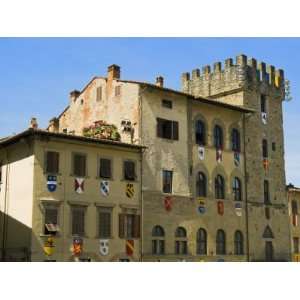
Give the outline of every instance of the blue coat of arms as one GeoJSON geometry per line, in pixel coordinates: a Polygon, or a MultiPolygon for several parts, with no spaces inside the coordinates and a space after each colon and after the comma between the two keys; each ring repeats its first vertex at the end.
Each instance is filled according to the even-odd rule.
{"type": "Polygon", "coordinates": [[[54,192],[56,190],[57,184],[57,176],[49,175],[48,174],[47,181],[47,187],[49,192],[54,192]]]}

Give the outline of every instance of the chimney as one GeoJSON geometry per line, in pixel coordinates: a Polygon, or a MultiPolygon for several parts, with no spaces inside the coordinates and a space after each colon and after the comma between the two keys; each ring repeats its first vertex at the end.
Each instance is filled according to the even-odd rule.
{"type": "Polygon", "coordinates": [[[37,120],[35,117],[32,117],[30,123],[30,127],[28,128],[37,129],[38,129],[38,125],[37,120]]]}
{"type": "Polygon", "coordinates": [[[80,95],[80,91],[76,90],[74,90],[70,92],[70,97],[69,95],[70,101],[70,102],[74,102],[79,96],[80,95]]]}
{"type": "Polygon", "coordinates": [[[53,118],[49,121],[49,125],[48,130],[50,132],[58,133],[59,131],[59,119],[57,118],[53,118]]]}
{"type": "Polygon", "coordinates": [[[156,78],[156,86],[163,88],[164,82],[164,78],[161,76],[160,76],[156,78]]]}
{"type": "Polygon", "coordinates": [[[120,79],[120,67],[117,65],[114,64],[110,66],[109,65],[108,70],[107,79],[108,81],[112,81],[114,79],[120,79]]]}

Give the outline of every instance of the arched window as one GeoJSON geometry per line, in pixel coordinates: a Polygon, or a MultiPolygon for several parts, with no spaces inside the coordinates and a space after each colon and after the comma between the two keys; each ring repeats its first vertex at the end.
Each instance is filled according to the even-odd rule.
{"type": "Polygon", "coordinates": [[[262,148],[263,158],[268,158],[268,143],[266,139],[263,139],[262,142],[262,148]]]}
{"type": "Polygon", "coordinates": [[[239,152],[240,152],[240,135],[239,131],[235,128],[233,129],[232,130],[231,136],[232,144],[232,151],[239,152]]]}
{"type": "Polygon", "coordinates": [[[176,229],[175,236],[176,240],[175,241],[175,253],[178,254],[187,254],[188,250],[187,249],[187,234],[185,228],[181,227],[179,227],[176,229]]]}
{"type": "Polygon", "coordinates": [[[158,225],[154,227],[152,231],[152,253],[155,255],[161,255],[165,253],[165,240],[164,242],[165,234],[164,229],[160,226],[158,225]]]}
{"type": "Polygon", "coordinates": [[[234,239],[234,254],[237,255],[243,255],[244,253],[243,236],[242,232],[238,230],[235,232],[234,239]]]}
{"type": "Polygon", "coordinates": [[[205,145],[206,143],[206,136],[205,138],[206,131],[204,122],[200,120],[197,120],[195,126],[195,136],[196,144],[201,145],[205,145]]]}
{"type": "Polygon", "coordinates": [[[207,234],[205,229],[201,228],[200,228],[197,233],[197,254],[202,255],[207,255],[207,234]]]}
{"type": "Polygon", "coordinates": [[[218,149],[223,149],[223,133],[222,129],[219,125],[215,125],[214,130],[214,146],[218,149]]]}
{"type": "Polygon", "coordinates": [[[206,197],[207,195],[207,180],[205,174],[202,172],[198,172],[197,176],[196,185],[196,193],[198,197],[206,197]]]}
{"type": "Polygon", "coordinates": [[[221,175],[217,175],[215,179],[215,198],[218,199],[224,199],[225,197],[225,190],[224,179],[221,175]]]}
{"type": "Polygon", "coordinates": [[[226,253],[226,243],[225,232],[223,230],[219,229],[217,232],[216,239],[216,254],[219,255],[225,255],[226,253]]]}
{"type": "Polygon", "coordinates": [[[237,201],[242,201],[242,188],[240,179],[238,177],[234,177],[233,182],[233,188],[234,200],[237,201]]]}

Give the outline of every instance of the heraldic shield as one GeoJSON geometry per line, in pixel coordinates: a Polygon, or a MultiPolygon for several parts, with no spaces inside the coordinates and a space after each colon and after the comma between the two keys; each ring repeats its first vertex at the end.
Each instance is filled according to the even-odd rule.
{"type": "Polygon", "coordinates": [[[109,182],[107,181],[101,181],[100,184],[100,190],[102,194],[102,195],[107,196],[108,196],[109,192],[109,182]]]}
{"type": "Polygon", "coordinates": [[[109,251],[109,240],[105,239],[100,239],[99,244],[99,250],[100,254],[104,256],[108,255],[109,251]]]}
{"type": "Polygon", "coordinates": [[[54,192],[56,190],[57,186],[57,178],[56,176],[48,175],[47,178],[47,187],[49,192],[54,192]]]}

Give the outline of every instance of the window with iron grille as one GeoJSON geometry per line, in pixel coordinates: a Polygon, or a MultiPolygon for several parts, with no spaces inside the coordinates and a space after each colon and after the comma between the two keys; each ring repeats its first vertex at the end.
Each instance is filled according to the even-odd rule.
{"type": "Polygon", "coordinates": [[[45,223],[44,224],[44,234],[53,234],[53,231],[49,231],[48,229],[50,228],[47,228],[48,224],[54,225],[58,225],[58,208],[56,207],[45,207],[44,216],[45,223]]]}
{"type": "Polygon", "coordinates": [[[165,242],[164,237],[165,239],[165,234],[164,230],[161,226],[157,225],[152,230],[152,254],[155,255],[161,255],[165,254],[165,242]]]}
{"type": "Polygon", "coordinates": [[[174,140],[178,140],[179,139],[179,135],[178,130],[179,130],[179,126],[177,121],[173,121],[159,118],[157,118],[157,137],[174,140]]]}
{"type": "Polygon", "coordinates": [[[47,151],[46,154],[46,173],[55,174],[59,173],[59,153],[57,152],[51,151],[47,151]]]}
{"type": "Polygon", "coordinates": [[[163,178],[163,193],[172,193],[172,183],[173,171],[163,170],[163,174],[162,172],[163,178]]]}
{"type": "Polygon", "coordinates": [[[112,214],[111,209],[103,208],[105,209],[99,209],[99,237],[102,238],[110,238],[111,236],[111,229],[112,219],[111,221],[112,214]]]}
{"type": "Polygon", "coordinates": [[[166,108],[172,109],[172,101],[170,100],[163,99],[162,102],[162,106],[166,108]]]}
{"type": "Polygon", "coordinates": [[[234,200],[237,201],[242,201],[242,190],[241,181],[238,177],[234,177],[233,182],[233,190],[234,200]]]}
{"type": "Polygon", "coordinates": [[[207,234],[205,229],[201,228],[200,228],[197,233],[197,254],[202,255],[207,255],[207,234]]]}
{"type": "Polygon", "coordinates": [[[243,236],[242,232],[238,230],[235,232],[234,239],[234,246],[235,252],[234,250],[235,255],[243,255],[244,253],[243,236]]]}
{"type": "Polygon", "coordinates": [[[262,146],[263,158],[268,158],[268,143],[266,139],[263,139],[262,142],[262,146]]]}
{"type": "Polygon", "coordinates": [[[270,204],[270,200],[269,187],[269,182],[266,180],[264,180],[264,203],[266,204],[270,204]]]}
{"type": "Polygon", "coordinates": [[[135,166],[135,162],[131,161],[124,161],[124,178],[125,180],[134,181],[136,179],[135,166]]]}
{"type": "Polygon", "coordinates": [[[201,145],[203,145],[202,146],[206,144],[206,138],[205,133],[206,135],[205,125],[203,121],[202,120],[198,120],[196,121],[195,130],[195,134],[196,144],[201,145]]]}
{"type": "Polygon", "coordinates": [[[75,153],[77,154],[73,154],[73,175],[79,177],[85,177],[86,175],[86,155],[84,154],[75,153]]]}
{"type": "Polygon", "coordinates": [[[220,228],[217,232],[216,239],[216,254],[219,255],[225,255],[226,253],[226,241],[225,232],[222,230],[220,228]]]}
{"type": "Polygon", "coordinates": [[[202,172],[198,172],[197,176],[196,185],[197,196],[200,197],[206,197],[207,195],[207,182],[205,174],[202,172]]]}
{"type": "Polygon", "coordinates": [[[102,87],[98,87],[96,91],[96,101],[101,101],[102,99],[102,87]]]}
{"type": "Polygon", "coordinates": [[[72,235],[75,235],[84,236],[85,232],[85,208],[83,207],[76,207],[72,208],[72,235]]]}
{"type": "Polygon", "coordinates": [[[218,149],[223,149],[223,132],[222,128],[218,125],[217,124],[214,128],[214,146],[218,149]]]}
{"type": "Polygon", "coordinates": [[[110,159],[100,158],[100,164],[99,177],[106,179],[110,179],[111,177],[111,161],[110,159]]]}
{"type": "Polygon", "coordinates": [[[235,128],[233,129],[232,130],[232,135],[231,133],[232,143],[232,151],[239,152],[240,152],[240,135],[239,131],[235,128]]]}
{"type": "Polygon", "coordinates": [[[225,188],[224,179],[221,175],[217,175],[215,179],[215,195],[216,199],[224,199],[225,197],[225,188]]]}

